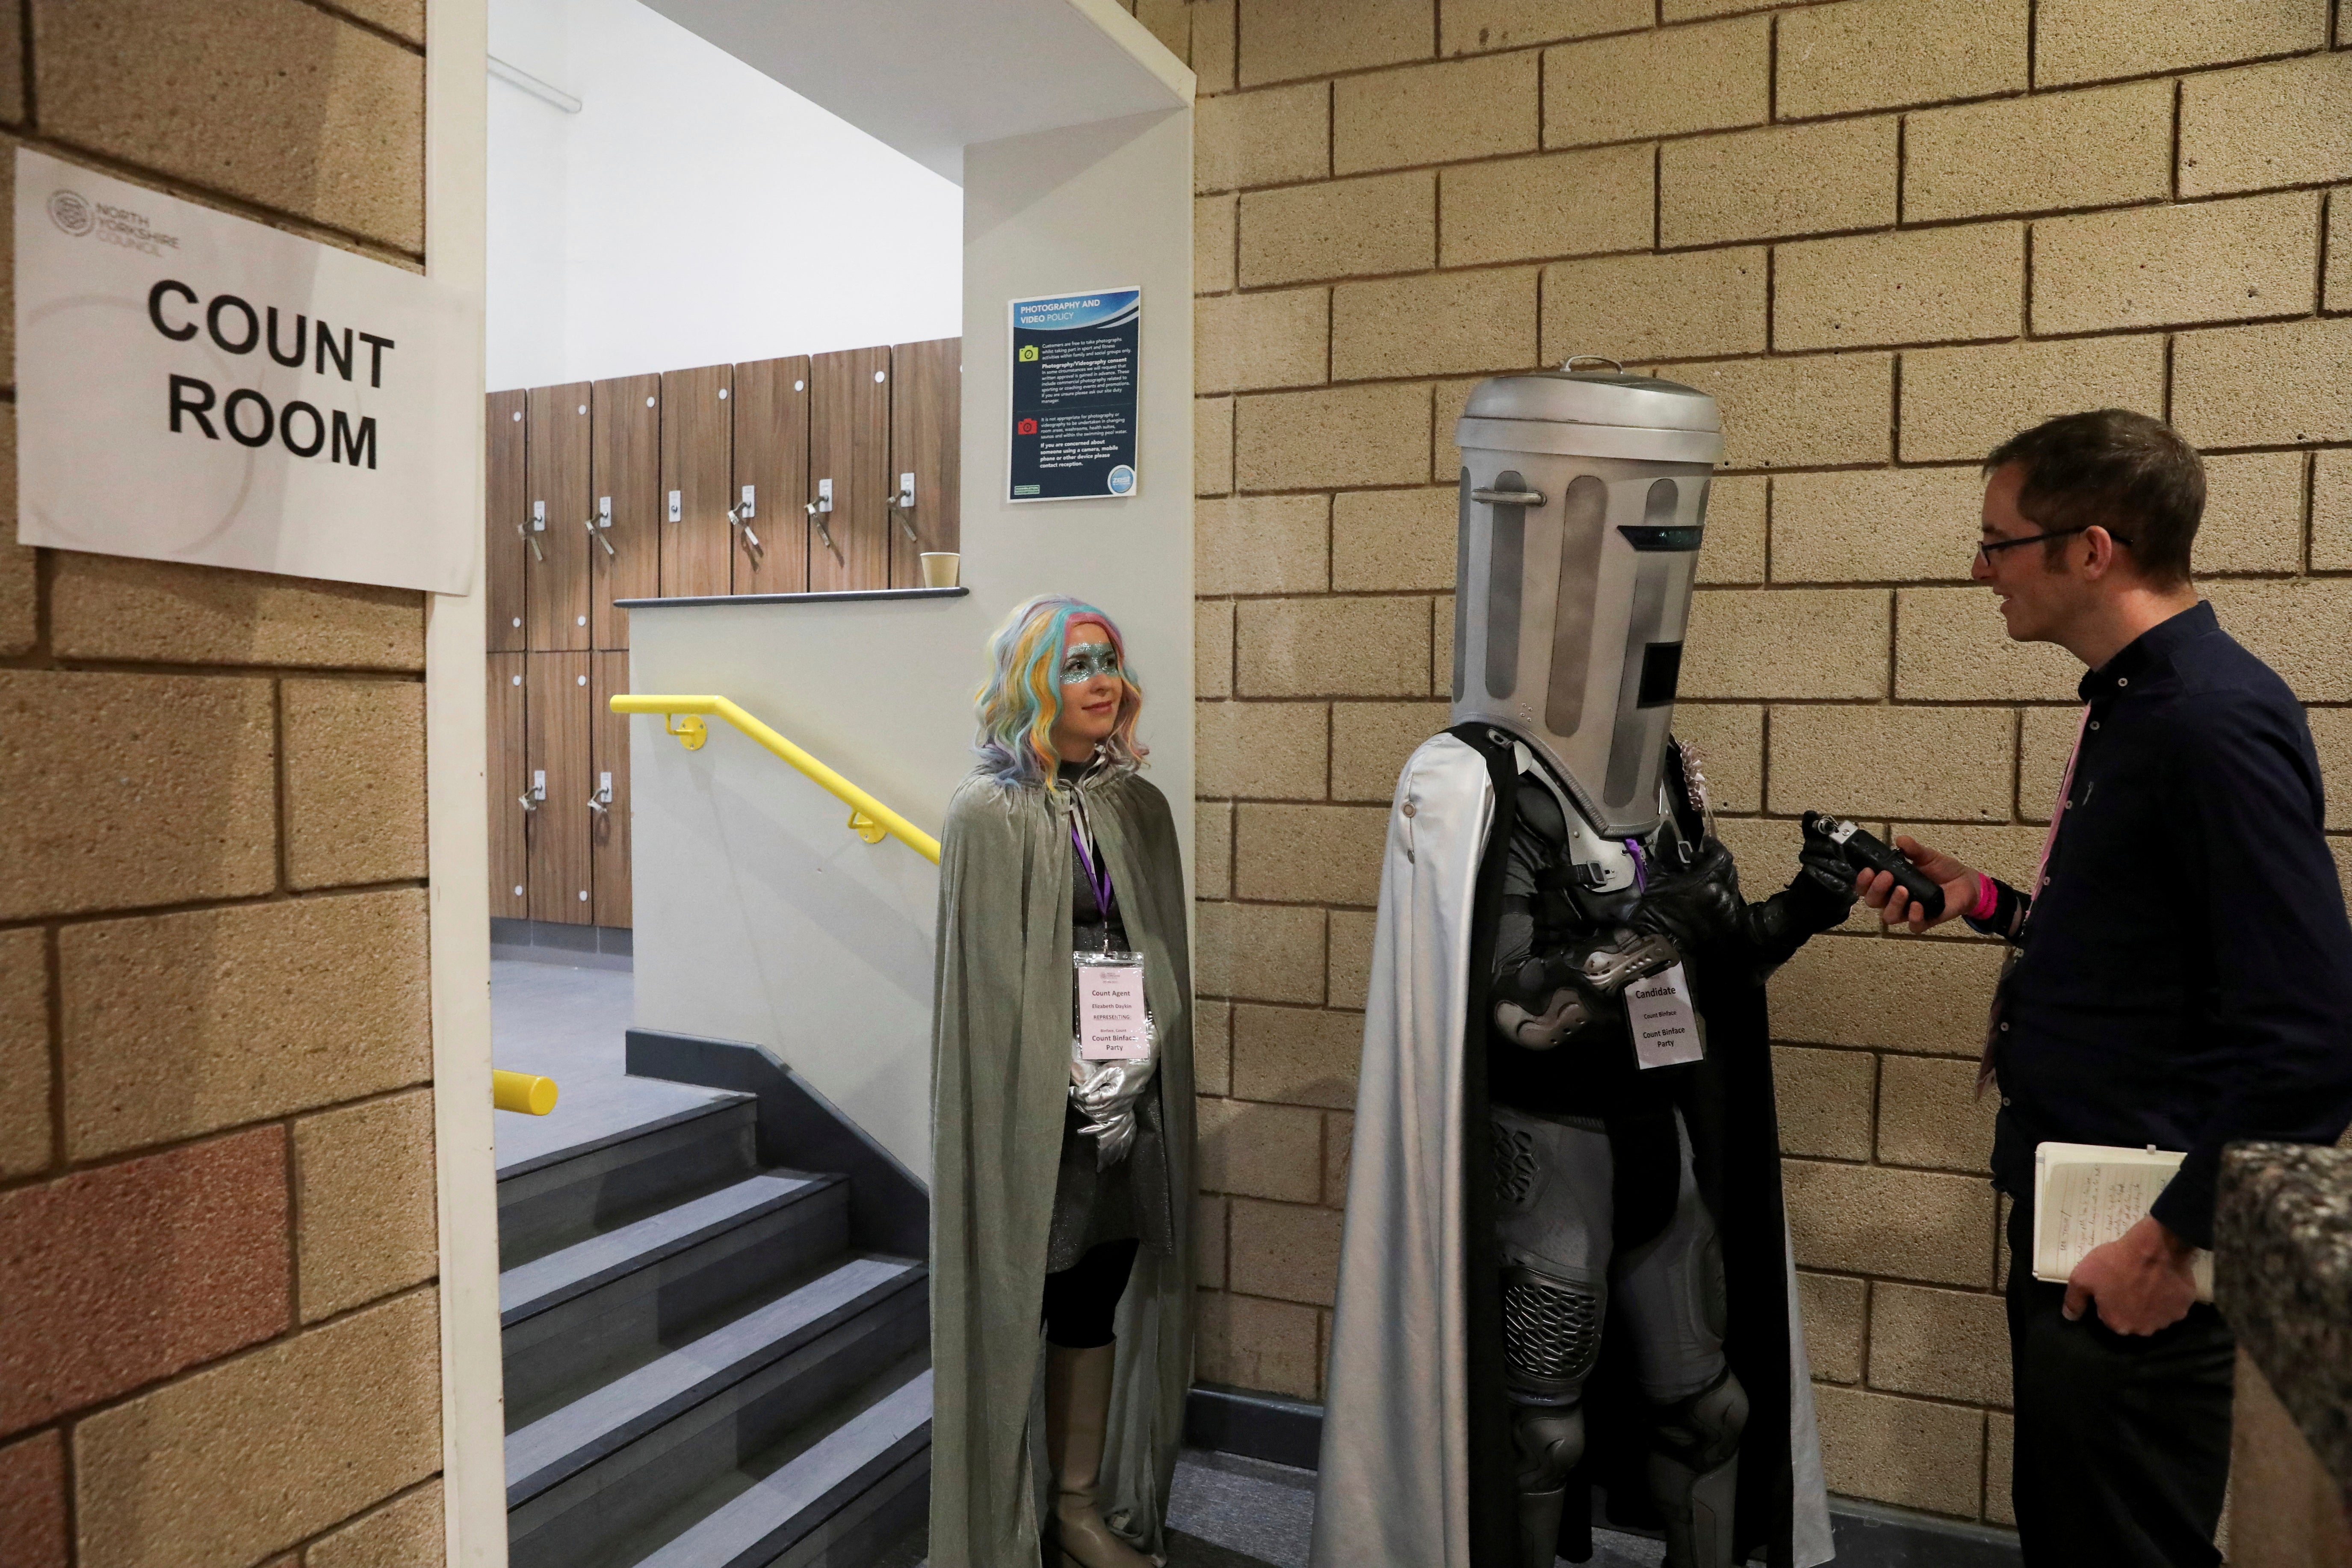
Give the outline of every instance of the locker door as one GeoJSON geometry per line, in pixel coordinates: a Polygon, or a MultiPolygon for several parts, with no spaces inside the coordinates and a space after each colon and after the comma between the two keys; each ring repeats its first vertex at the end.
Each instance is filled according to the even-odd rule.
{"type": "Polygon", "coordinates": [[[892,349],[891,455],[887,476],[894,503],[912,478],[915,500],[911,510],[891,509],[889,585],[895,588],[922,587],[919,553],[925,552],[957,552],[960,548],[960,480],[961,338],[951,338],[897,345],[892,349]]]}
{"type": "Polygon", "coordinates": [[[806,355],[739,364],[734,371],[734,495],[740,507],[745,486],[752,487],[753,515],[734,531],[732,588],[735,594],[802,592],[808,586],[808,541],[814,536],[803,505],[807,495],[808,378],[810,363],[806,355]],[[749,542],[750,534],[760,540],[756,550],[749,542]]]}
{"type": "Polygon", "coordinates": [[[820,516],[826,526],[811,531],[808,587],[814,591],[881,589],[889,585],[888,523],[884,505],[888,495],[889,349],[879,346],[811,356],[809,498],[816,500],[829,479],[833,510],[820,516]]]}
{"type": "Polygon", "coordinates": [[[526,828],[527,810],[519,798],[529,789],[526,730],[526,654],[496,652],[488,657],[488,786],[490,913],[496,917],[528,919],[529,856],[526,828]]]}
{"type": "Polygon", "coordinates": [[[604,811],[592,813],[593,910],[595,925],[625,928],[632,925],[631,837],[629,775],[630,717],[611,712],[610,699],[629,689],[629,656],[624,652],[601,652],[593,655],[591,766],[604,811]],[[609,779],[611,799],[601,799],[602,788],[609,779]]]}
{"type": "Polygon", "coordinates": [[[590,514],[590,385],[580,383],[533,389],[529,393],[529,539],[537,547],[528,564],[530,582],[526,620],[530,651],[584,649],[590,646],[588,552],[591,544],[583,525],[590,514]]]}
{"type": "Polygon", "coordinates": [[[545,796],[529,815],[530,919],[545,921],[586,924],[592,922],[592,866],[588,800],[593,787],[591,766],[592,656],[587,652],[529,653],[526,682],[529,785],[536,792],[543,780],[545,796]]]}
{"type": "Polygon", "coordinates": [[[486,416],[486,561],[484,580],[487,623],[487,647],[493,652],[520,651],[526,647],[526,606],[529,546],[523,535],[530,511],[527,492],[525,392],[516,390],[488,395],[486,416]]]}
{"type": "Polygon", "coordinates": [[[667,597],[726,595],[730,592],[731,530],[727,519],[732,457],[731,365],[717,365],[662,374],[660,595],[667,597]]]}
{"type": "Polygon", "coordinates": [[[598,529],[587,546],[592,591],[591,626],[593,647],[601,650],[628,647],[627,612],[613,609],[614,599],[655,597],[659,592],[660,496],[659,485],[660,376],[648,374],[595,382],[592,396],[592,515],[598,529]]]}

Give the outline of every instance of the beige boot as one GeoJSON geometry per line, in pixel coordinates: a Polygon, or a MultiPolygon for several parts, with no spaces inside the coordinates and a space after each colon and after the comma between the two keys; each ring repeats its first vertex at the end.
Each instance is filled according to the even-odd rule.
{"type": "Polygon", "coordinates": [[[1050,1540],[1058,1544],[1059,1557],[1047,1557],[1058,1568],[1153,1568],[1150,1560],[1139,1554],[1111,1531],[1100,1514],[1097,1493],[1116,1351],[1115,1344],[1075,1351],[1048,1343],[1045,1393],[1048,1457],[1057,1493],[1050,1540]]]}

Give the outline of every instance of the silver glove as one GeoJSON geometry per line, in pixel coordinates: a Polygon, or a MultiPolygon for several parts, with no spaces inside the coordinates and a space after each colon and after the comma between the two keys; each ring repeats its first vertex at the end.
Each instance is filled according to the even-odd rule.
{"type": "Polygon", "coordinates": [[[1070,1100],[1085,1119],[1080,1131],[1097,1140],[1097,1170],[1107,1170],[1129,1153],[1136,1133],[1135,1107],[1151,1082],[1157,1069],[1157,1025],[1146,1012],[1146,1034],[1151,1047],[1151,1056],[1137,1060],[1088,1060],[1082,1058],[1082,1039],[1073,1033],[1070,1100]]]}

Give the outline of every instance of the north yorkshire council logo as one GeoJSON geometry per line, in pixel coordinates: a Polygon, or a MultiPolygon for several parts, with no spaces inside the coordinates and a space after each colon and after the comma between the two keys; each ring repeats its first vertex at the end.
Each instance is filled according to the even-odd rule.
{"type": "Polygon", "coordinates": [[[89,203],[78,193],[62,189],[54,193],[47,203],[47,211],[53,221],[65,233],[77,237],[87,235],[95,226],[95,216],[89,203]]]}

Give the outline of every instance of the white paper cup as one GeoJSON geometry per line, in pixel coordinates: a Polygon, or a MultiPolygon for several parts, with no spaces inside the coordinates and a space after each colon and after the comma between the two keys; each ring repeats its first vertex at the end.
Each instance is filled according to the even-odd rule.
{"type": "Polygon", "coordinates": [[[960,579],[960,552],[921,552],[919,559],[924,585],[930,588],[958,587],[960,579]]]}

